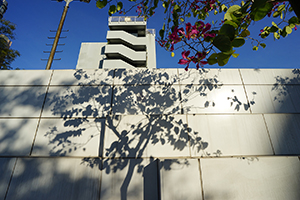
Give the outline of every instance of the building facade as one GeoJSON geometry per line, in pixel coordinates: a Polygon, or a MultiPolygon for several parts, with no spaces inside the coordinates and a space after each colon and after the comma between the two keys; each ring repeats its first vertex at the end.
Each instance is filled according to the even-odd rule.
{"type": "Polygon", "coordinates": [[[110,69],[121,68],[156,68],[155,32],[155,29],[147,29],[147,23],[145,19],[141,17],[136,17],[121,16],[117,17],[109,17],[108,21],[109,29],[106,36],[107,42],[89,43],[82,43],[76,69],[94,69],[101,68],[105,69],[110,68],[110,69]]]}

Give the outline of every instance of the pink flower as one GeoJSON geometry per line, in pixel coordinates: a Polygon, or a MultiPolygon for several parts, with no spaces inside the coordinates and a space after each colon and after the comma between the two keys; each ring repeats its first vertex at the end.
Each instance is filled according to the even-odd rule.
{"type": "Polygon", "coordinates": [[[201,31],[205,25],[204,22],[200,21],[199,21],[197,22],[196,23],[196,24],[200,24],[200,26],[198,28],[199,31],[201,31]]]}
{"type": "Polygon", "coordinates": [[[186,65],[185,69],[187,72],[190,63],[192,62],[196,64],[196,68],[199,69],[200,65],[202,68],[203,66],[204,65],[209,63],[207,61],[203,61],[203,60],[206,56],[206,54],[207,53],[203,52],[202,53],[198,52],[194,55],[196,56],[193,56],[189,57],[190,51],[183,51],[181,54],[183,58],[179,60],[178,64],[185,65],[186,65]]]}
{"type": "Polygon", "coordinates": [[[186,26],[186,33],[182,32],[184,33],[180,32],[180,33],[184,35],[188,40],[192,38],[193,38],[197,37],[195,36],[198,35],[199,31],[197,30],[197,26],[195,25],[193,26],[189,23],[187,23],[186,26]]]}
{"type": "Polygon", "coordinates": [[[205,27],[202,32],[202,34],[203,34],[211,28],[211,24],[207,23],[205,26],[205,27]]]}
{"type": "Polygon", "coordinates": [[[164,40],[156,40],[161,47],[164,47],[166,43],[166,41],[164,40]]]}
{"type": "Polygon", "coordinates": [[[170,40],[173,40],[171,41],[175,43],[174,44],[182,40],[181,39],[178,35],[178,32],[184,32],[184,30],[182,28],[178,29],[177,25],[174,29],[173,33],[168,36],[170,40]]]}
{"type": "Polygon", "coordinates": [[[208,63],[207,61],[203,61],[203,60],[206,56],[206,53],[205,52],[199,53],[201,52],[197,52],[195,56],[192,61],[195,63],[197,63],[196,66],[196,67],[198,70],[200,66],[203,67],[203,65],[208,64],[208,63]]]}
{"type": "Polygon", "coordinates": [[[138,7],[137,5],[137,10],[135,11],[139,14],[137,15],[140,15],[142,11],[142,6],[140,4],[138,7]]]}
{"type": "Polygon", "coordinates": [[[180,54],[182,55],[183,59],[180,59],[178,63],[179,64],[183,65],[187,65],[185,68],[186,72],[187,71],[190,63],[194,57],[188,57],[190,53],[190,51],[184,51],[180,54]]]}

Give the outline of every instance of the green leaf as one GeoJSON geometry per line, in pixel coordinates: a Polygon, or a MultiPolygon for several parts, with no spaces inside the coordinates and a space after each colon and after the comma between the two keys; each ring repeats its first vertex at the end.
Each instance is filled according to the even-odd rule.
{"type": "Polygon", "coordinates": [[[250,16],[252,20],[257,21],[258,21],[262,19],[272,10],[273,6],[273,4],[271,3],[262,3],[267,1],[265,0],[261,0],[257,1],[258,0],[254,1],[253,6],[252,5],[250,16]],[[255,4],[256,2],[260,2],[256,4],[258,6],[255,6],[255,4]]]}
{"type": "Polygon", "coordinates": [[[109,15],[111,15],[115,13],[116,13],[117,10],[115,5],[111,5],[109,9],[109,15]]]}
{"type": "Polygon", "coordinates": [[[250,35],[250,31],[246,29],[242,31],[240,35],[242,37],[246,37],[250,35]]]}
{"type": "Polygon", "coordinates": [[[245,29],[249,26],[248,25],[247,23],[243,23],[241,26],[242,29],[245,29]]]}
{"type": "Polygon", "coordinates": [[[224,35],[219,35],[215,37],[213,41],[213,45],[221,51],[224,52],[230,51],[232,49],[231,42],[230,38],[228,36],[224,35]]]}
{"type": "Polygon", "coordinates": [[[167,50],[168,49],[170,48],[170,43],[168,41],[165,46],[167,50]]]}
{"type": "Polygon", "coordinates": [[[274,38],[276,39],[280,39],[280,35],[276,32],[274,32],[274,38]]]}
{"type": "Polygon", "coordinates": [[[165,31],[161,29],[159,32],[159,34],[162,40],[164,37],[164,35],[165,31]]]}
{"type": "Polygon", "coordinates": [[[219,54],[216,53],[215,53],[211,54],[211,55],[207,60],[209,65],[212,65],[217,63],[218,62],[217,59],[217,55],[219,54]]]}
{"type": "Polygon", "coordinates": [[[247,10],[251,2],[252,1],[247,1],[246,4],[242,4],[241,11],[242,13],[246,13],[247,10]]]}
{"type": "Polygon", "coordinates": [[[221,52],[226,55],[231,55],[236,51],[232,49],[226,52],[221,52]]]}
{"type": "Polygon", "coordinates": [[[107,0],[103,0],[103,1],[98,0],[96,3],[96,6],[100,9],[104,8],[107,4],[107,0]]]}
{"type": "Polygon", "coordinates": [[[287,34],[291,34],[292,32],[292,28],[288,26],[286,26],[285,29],[287,34]]]}
{"type": "Polygon", "coordinates": [[[232,42],[232,46],[235,47],[240,47],[244,45],[245,41],[246,40],[242,37],[237,37],[239,38],[235,38],[232,42]]]}
{"type": "Polygon", "coordinates": [[[231,41],[234,37],[235,35],[235,30],[234,26],[230,25],[231,24],[226,24],[224,23],[221,28],[220,30],[220,34],[228,36],[230,39],[231,41]]]}
{"type": "Polygon", "coordinates": [[[266,31],[265,31],[261,33],[261,38],[266,38],[270,33],[266,31]]]}
{"type": "Polygon", "coordinates": [[[278,27],[273,26],[267,31],[272,32],[276,32],[278,29],[278,27]]]}
{"type": "Polygon", "coordinates": [[[224,16],[224,20],[232,20],[232,15],[231,14],[236,11],[240,9],[241,7],[238,5],[234,5],[230,7],[227,11],[224,16]]]}
{"type": "Polygon", "coordinates": [[[266,44],[264,43],[260,43],[260,47],[261,45],[264,49],[266,46],[266,44]]]}
{"type": "Polygon", "coordinates": [[[275,18],[281,15],[281,12],[277,11],[276,10],[273,14],[273,18],[274,16],[275,18]]]}
{"type": "Polygon", "coordinates": [[[235,53],[234,53],[231,55],[235,58],[236,58],[240,55],[235,53]]]}
{"type": "Polygon", "coordinates": [[[292,29],[295,28],[295,24],[291,24],[288,26],[292,29]]]}
{"type": "Polygon", "coordinates": [[[123,7],[123,3],[122,2],[118,2],[117,5],[117,11],[120,11],[123,7]]]}
{"type": "Polygon", "coordinates": [[[288,23],[291,24],[297,24],[295,25],[299,24],[299,19],[296,17],[294,16],[288,20],[288,23]]]}
{"type": "Polygon", "coordinates": [[[152,16],[154,13],[154,7],[151,7],[149,11],[150,16],[152,16]]]}
{"type": "Polygon", "coordinates": [[[276,23],[272,21],[272,25],[278,28],[277,24],[276,23]]]}
{"type": "Polygon", "coordinates": [[[258,47],[257,46],[253,46],[253,50],[257,51],[258,49],[258,47]]]}
{"type": "Polygon", "coordinates": [[[231,55],[227,55],[222,53],[218,53],[217,57],[217,61],[219,66],[223,66],[227,64],[231,55]]]}
{"type": "Polygon", "coordinates": [[[238,28],[238,26],[235,22],[231,21],[225,21],[224,24],[228,24],[234,27],[234,28],[238,28]]]}
{"type": "Polygon", "coordinates": [[[251,7],[251,10],[257,9],[258,8],[264,6],[264,4],[269,0],[256,0],[251,2],[253,2],[253,3],[251,7]]]}
{"type": "Polygon", "coordinates": [[[168,1],[164,1],[163,3],[163,7],[166,8],[168,8],[169,4],[169,2],[168,1]]]}
{"type": "Polygon", "coordinates": [[[179,5],[177,3],[174,7],[174,10],[177,12],[181,12],[181,9],[179,5]]]}
{"type": "Polygon", "coordinates": [[[144,0],[143,6],[147,6],[147,5],[149,1],[147,0],[145,2],[144,0]]]}
{"type": "Polygon", "coordinates": [[[285,10],[285,4],[283,4],[279,6],[277,10],[281,12],[285,10]]]}
{"type": "Polygon", "coordinates": [[[221,10],[225,12],[228,10],[228,7],[224,4],[221,5],[221,10]]]}

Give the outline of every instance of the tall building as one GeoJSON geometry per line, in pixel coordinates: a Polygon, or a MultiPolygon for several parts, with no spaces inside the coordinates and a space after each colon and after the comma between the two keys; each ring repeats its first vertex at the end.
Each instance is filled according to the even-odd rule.
{"type": "Polygon", "coordinates": [[[109,17],[108,21],[109,29],[106,36],[107,42],[103,43],[82,43],[76,69],[88,68],[137,68],[156,68],[155,34],[155,29],[147,29],[147,21],[142,17],[136,17],[120,16],[118,17],[109,17]]]}
{"type": "Polygon", "coordinates": [[[5,12],[6,12],[8,5],[7,1],[5,0],[0,0],[0,19],[2,19],[5,12]]]}

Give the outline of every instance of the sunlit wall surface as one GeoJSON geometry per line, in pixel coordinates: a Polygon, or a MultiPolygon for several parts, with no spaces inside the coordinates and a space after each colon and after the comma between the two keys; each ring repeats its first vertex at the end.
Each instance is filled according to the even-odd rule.
{"type": "Polygon", "coordinates": [[[242,69],[208,69],[183,71],[183,69],[143,69],[87,70],[75,70],[31,71],[0,71],[0,199],[10,200],[27,199],[95,199],[99,200],[113,199],[148,199],[153,200],[168,199],[173,200],[192,199],[215,200],[224,199],[256,199],[300,200],[300,103],[300,71],[288,69],[242,69]]]}

